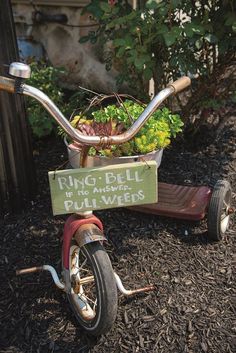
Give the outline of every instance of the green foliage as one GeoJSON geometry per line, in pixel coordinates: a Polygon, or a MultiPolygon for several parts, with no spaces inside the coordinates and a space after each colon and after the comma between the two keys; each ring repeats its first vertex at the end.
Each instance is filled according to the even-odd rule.
{"type": "MultiPolygon", "coordinates": [[[[85,91],[69,91],[62,88],[60,84],[61,77],[65,74],[65,70],[62,68],[57,68],[50,66],[44,62],[39,63],[37,62],[30,63],[31,69],[31,78],[27,80],[27,84],[28,84],[39,89],[49,97],[62,112],[66,116],[70,117],[80,106],[80,109],[87,105],[87,98],[92,95],[85,91]]],[[[41,138],[56,132],[60,135],[64,135],[64,131],[57,124],[54,119],[45,109],[45,108],[34,99],[27,97],[26,101],[27,105],[28,120],[32,130],[33,136],[37,138],[41,138]]]]}
{"type": "MultiPolygon", "coordinates": [[[[160,149],[164,148],[170,144],[170,139],[177,136],[175,135],[182,131],[183,122],[181,120],[179,115],[171,113],[168,108],[164,108],[155,112],[132,140],[121,145],[113,145],[105,149],[99,150],[99,154],[111,157],[112,156],[116,156],[144,154],[160,149]]],[[[107,135],[112,135],[116,133],[117,128],[121,126],[126,130],[130,127],[133,121],[137,120],[143,111],[144,107],[137,103],[127,99],[123,104],[123,106],[111,105],[93,112],[91,118],[84,119],[79,116],[75,116],[71,123],[75,127],[80,128],[81,124],[83,124],[83,128],[88,135],[91,126],[94,127],[94,121],[101,133],[109,125],[111,125],[111,130],[107,135]],[[86,123],[89,127],[85,129],[86,123]]],[[[90,148],[89,155],[93,155],[97,153],[94,148],[90,148]]],[[[97,132],[91,129],[91,134],[95,133],[97,132]]]]}
{"type": "MultiPolygon", "coordinates": [[[[63,99],[63,93],[61,88],[59,88],[58,81],[60,75],[64,72],[62,69],[58,69],[51,66],[48,66],[44,63],[38,63],[34,62],[30,64],[32,73],[31,77],[26,83],[39,89],[49,96],[56,105],[61,106],[65,106],[63,99]]],[[[35,100],[31,98],[27,98],[27,112],[29,123],[31,127],[34,137],[40,138],[45,136],[50,135],[55,128],[56,124],[54,119],[46,112],[45,108],[41,105],[35,100]]]]}
{"type": "Polygon", "coordinates": [[[110,3],[103,1],[92,0],[85,10],[91,13],[99,24],[98,30],[90,33],[86,38],[82,38],[82,41],[98,42],[103,45],[106,52],[105,59],[106,68],[117,67],[120,73],[116,80],[120,84],[127,82],[141,98],[147,94],[147,83],[150,78],[154,79],[156,92],[163,88],[170,80],[175,79],[184,74],[198,77],[197,82],[192,88],[198,94],[193,94],[191,102],[184,113],[189,114],[189,109],[193,109],[203,99],[210,98],[216,98],[216,90],[220,74],[224,74],[225,69],[235,57],[236,41],[236,25],[235,2],[231,0],[209,0],[203,1],[181,0],[150,0],[143,2],[143,6],[135,10],[131,8],[127,1],[118,1],[110,3]],[[202,88],[201,83],[213,82],[215,89],[209,90],[208,95],[202,88]],[[113,46],[108,45],[112,40],[113,46]]]}

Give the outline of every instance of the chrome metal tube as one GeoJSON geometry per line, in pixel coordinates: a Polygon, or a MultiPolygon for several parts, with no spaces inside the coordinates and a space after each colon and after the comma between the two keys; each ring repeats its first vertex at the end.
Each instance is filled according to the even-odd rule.
{"type": "Polygon", "coordinates": [[[92,145],[97,145],[101,143],[101,138],[98,136],[88,136],[84,135],[77,130],[72,127],[70,123],[48,96],[38,89],[28,85],[24,84],[23,87],[22,93],[25,95],[32,97],[39,101],[63,129],[72,139],[73,140],[80,143],[92,145]]]}
{"type": "Polygon", "coordinates": [[[147,292],[155,290],[155,286],[151,285],[145,287],[132,290],[129,290],[125,289],[119,276],[114,272],[114,274],[117,286],[121,293],[126,296],[130,296],[136,294],[144,292],[147,292]]]}
{"type": "Polygon", "coordinates": [[[65,284],[60,281],[56,271],[51,265],[44,265],[42,266],[43,270],[48,271],[50,272],[54,282],[58,288],[64,290],[65,288],[65,284]]]}
{"type": "Polygon", "coordinates": [[[129,140],[136,135],[140,129],[163,101],[172,94],[175,92],[174,88],[170,86],[171,87],[166,88],[157,94],[144,110],[140,116],[129,129],[125,132],[119,135],[109,136],[90,136],[84,135],[74,128],[48,96],[38,89],[28,85],[24,84],[22,92],[25,95],[30,96],[38,100],[72,139],[73,140],[80,143],[90,145],[97,145],[120,144],[125,142],[129,140]]]}
{"type": "Polygon", "coordinates": [[[111,144],[120,144],[125,142],[129,140],[137,134],[137,133],[145,123],[148,119],[156,110],[161,103],[167,98],[174,93],[174,89],[171,87],[169,87],[164,89],[156,95],[144,110],[137,120],[134,123],[127,131],[122,134],[113,136],[111,136],[110,140],[111,144]]]}

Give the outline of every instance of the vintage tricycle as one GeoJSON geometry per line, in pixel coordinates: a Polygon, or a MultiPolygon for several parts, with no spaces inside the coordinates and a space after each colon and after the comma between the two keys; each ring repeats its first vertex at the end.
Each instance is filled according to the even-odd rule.
{"type": "MultiPolygon", "coordinates": [[[[62,259],[62,279],[60,280],[54,268],[50,264],[16,271],[18,275],[46,270],[50,272],[56,285],[66,293],[71,306],[80,325],[89,333],[93,335],[99,335],[107,332],[115,321],[117,310],[117,286],[124,295],[130,295],[142,292],[153,290],[154,286],[131,290],[125,289],[118,275],[114,272],[109,258],[102,244],[106,239],[104,234],[102,222],[93,215],[90,204],[90,209],[72,214],[65,223],[63,238],[62,259]]],[[[220,240],[228,228],[230,216],[234,211],[231,205],[231,189],[228,181],[218,180],[214,187],[203,186],[199,187],[190,187],[158,183],[158,203],[147,204],[131,206],[139,211],[185,219],[198,220],[203,219],[207,213],[208,223],[208,233],[211,240],[220,240]]],[[[14,78],[0,77],[0,89],[15,94],[27,95],[34,98],[40,102],[57,122],[75,142],[92,146],[99,145],[120,144],[129,140],[134,136],[163,101],[171,95],[179,92],[191,84],[189,77],[183,77],[172,83],[155,96],[140,116],[126,132],[113,136],[87,136],[72,127],[70,123],[50,99],[41,91],[24,83],[24,80],[30,77],[30,66],[19,62],[10,64],[9,74],[14,78]]],[[[103,177],[99,175],[98,179],[103,177]]],[[[147,184],[147,188],[151,187],[147,184]]]]}

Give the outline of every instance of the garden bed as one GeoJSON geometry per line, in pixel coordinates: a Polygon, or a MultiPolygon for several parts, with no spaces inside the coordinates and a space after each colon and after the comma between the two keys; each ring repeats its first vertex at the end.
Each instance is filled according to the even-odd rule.
{"type": "MultiPolygon", "coordinates": [[[[232,262],[235,249],[234,239],[236,231],[235,215],[228,233],[220,243],[211,243],[207,241],[206,227],[205,222],[195,223],[136,213],[123,209],[115,209],[96,213],[104,222],[109,243],[106,247],[114,267],[123,280],[126,287],[144,286],[148,283],[154,283],[157,288],[155,292],[127,299],[120,296],[117,320],[113,328],[106,336],[96,339],[86,336],[77,324],[66,301],[65,295],[56,288],[48,274],[35,274],[19,277],[15,276],[15,269],[52,263],[60,271],[60,258],[61,236],[65,217],[52,217],[47,175],[47,171],[59,166],[66,158],[66,152],[62,141],[49,139],[35,146],[35,158],[39,182],[38,193],[29,210],[17,215],[6,215],[5,219],[0,221],[1,231],[0,266],[1,285],[0,290],[0,353],[37,353],[56,352],[60,353],[97,352],[156,352],[160,353],[207,352],[233,352],[235,329],[233,322],[235,315],[232,298],[235,291],[235,281],[232,262]]],[[[226,178],[232,183],[234,202],[236,201],[236,129],[232,121],[226,125],[217,141],[209,142],[210,135],[205,131],[201,140],[205,144],[193,145],[191,151],[180,141],[164,152],[163,160],[159,173],[159,180],[187,185],[207,185],[219,178],[226,178]]]]}

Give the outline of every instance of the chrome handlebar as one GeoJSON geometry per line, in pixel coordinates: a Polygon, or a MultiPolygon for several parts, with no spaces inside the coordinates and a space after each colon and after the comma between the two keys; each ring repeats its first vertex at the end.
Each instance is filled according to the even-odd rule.
{"type": "MultiPolygon", "coordinates": [[[[162,102],[169,96],[178,92],[190,85],[192,81],[187,77],[183,77],[178,80],[169,85],[169,86],[158,93],[147,106],[139,117],[127,131],[119,135],[109,136],[91,136],[83,134],[76,129],[72,127],[70,123],[62,113],[48,96],[38,89],[29,85],[21,84],[20,89],[17,93],[32,97],[39,101],[69,136],[76,142],[88,145],[102,145],[121,144],[128,141],[137,134],[137,133],[162,102]]],[[[0,76],[0,89],[7,91],[11,93],[15,93],[15,79],[12,79],[0,76]]]]}
{"type": "Polygon", "coordinates": [[[57,107],[50,99],[49,97],[39,90],[33,87],[24,84],[22,92],[24,94],[32,97],[39,101],[54,118],[63,129],[74,141],[85,144],[90,145],[102,145],[117,144],[121,144],[131,139],[140,129],[144,125],[147,120],[154,112],[159,105],[169,96],[174,93],[174,89],[170,86],[162,91],[153,99],[140,116],[128,130],[121,134],[112,136],[93,136],[85,135],[78,131],[77,129],[73,128],[69,122],[57,107]]]}

